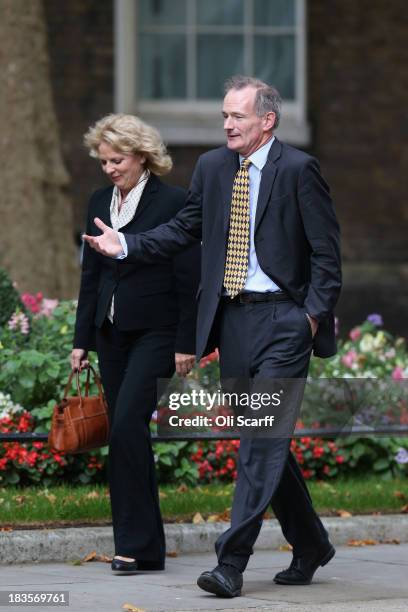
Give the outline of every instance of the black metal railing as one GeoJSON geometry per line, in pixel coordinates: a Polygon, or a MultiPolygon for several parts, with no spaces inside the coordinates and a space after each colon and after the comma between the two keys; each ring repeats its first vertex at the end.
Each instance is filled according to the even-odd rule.
{"type": "MultiPolygon", "coordinates": [[[[296,429],[292,437],[299,438],[308,436],[313,437],[328,437],[332,438],[342,436],[357,435],[355,436],[375,435],[399,437],[403,437],[408,436],[408,424],[402,425],[385,425],[372,428],[364,426],[355,426],[340,430],[337,428],[308,428],[296,429]]],[[[234,432],[226,432],[218,431],[213,433],[199,432],[182,433],[173,435],[152,435],[152,442],[181,441],[194,441],[201,440],[205,441],[216,440],[230,440],[239,439],[239,435],[234,432]]],[[[0,443],[9,442],[46,442],[49,434],[42,432],[11,432],[9,433],[0,433],[0,443]]]]}

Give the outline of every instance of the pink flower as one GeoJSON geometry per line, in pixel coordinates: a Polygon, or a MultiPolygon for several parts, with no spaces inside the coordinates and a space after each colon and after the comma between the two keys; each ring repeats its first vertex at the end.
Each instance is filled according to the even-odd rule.
{"type": "Polygon", "coordinates": [[[341,360],[343,364],[347,367],[351,368],[353,364],[357,361],[358,355],[356,351],[352,350],[349,351],[343,356],[341,360]]]}
{"type": "Polygon", "coordinates": [[[398,366],[393,370],[392,375],[393,380],[401,380],[405,378],[404,371],[404,369],[400,366],[398,366]]]}
{"type": "Polygon", "coordinates": [[[31,294],[27,293],[23,293],[21,296],[21,300],[27,309],[28,310],[35,314],[39,312],[40,310],[40,305],[42,300],[42,294],[39,294],[39,293],[35,296],[31,294]],[[41,299],[39,299],[39,295],[40,297],[41,299]]]}
{"type": "Polygon", "coordinates": [[[29,333],[30,329],[29,321],[27,317],[24,313],[19,312],[15,312],[11,317],[8,322],[8,328],[11,330],[19,330],[22,334],[26,335],[29,333]]]}
{"type": "Polygon", "coordinates": [[[361,335],[361,332],[359,328],[357,326],[350,331],[349,336],[352,341],[355,341],[359,339],[361,335]]]}
{"type": "Polygon", "coordinates": [[[51,315],[54,310],[58,305],[59,301],[56,299],[48,299],[44,298],[42,301],[41,307],[40,314],[47,317],[51,316],[51,315]]]}

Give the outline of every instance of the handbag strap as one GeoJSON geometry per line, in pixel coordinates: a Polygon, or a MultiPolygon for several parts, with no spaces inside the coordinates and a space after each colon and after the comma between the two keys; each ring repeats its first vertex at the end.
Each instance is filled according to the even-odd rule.
{"type": "MultiPolygon", "coordinates": [[[[90,377],[90,373],[92,370],[93,377],[96,384],[98,388],[98,394],[101,399],[104,397],[101,383],[100,379],[92,365],[87,366],[87,375],[85,385],[85,397],[89,396],[90,377]]],[[[64,400],[67,397],[71,386],[72,380],[75,374],[76,380],[76,385],[79,397],[82,398],[80,383],[80,372],[77,370],[72,370],[69,377],[67,384],[64,391],[63,398],[64,400]]]]}
{"type": "Polygon", "coordinates": [[[88,396],[89,391],[90,373],[91,372],[92,372],[94,380],[97,386],[98,390],[98,394],[101,398],[101,400],[104,396],[103,390],[100,378],[91,364],[89,364],[88,368],[87,377],[85,385],[85,396],[88,396]]]}

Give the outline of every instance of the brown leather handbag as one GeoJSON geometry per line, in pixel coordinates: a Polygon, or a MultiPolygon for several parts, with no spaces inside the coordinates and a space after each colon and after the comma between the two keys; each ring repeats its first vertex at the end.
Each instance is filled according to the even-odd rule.
{"type": "Polygon", "coordinates": [[[72,371],[65,389],[63,399],[54,408],[48,442],[49,446],[57,451],[67,453],[82,453],[108,444],[109,428],[108,410],[101,383],[99,378],[92,366],[88,366],[85,387],[85,395],[81,394],[79,371],[72,371]],[[92,373],[98,388],[98,396],[89,396],[90,371],[92,373]],[[77,396],[68,396],[72,379],[76,375],[77,396]]]}

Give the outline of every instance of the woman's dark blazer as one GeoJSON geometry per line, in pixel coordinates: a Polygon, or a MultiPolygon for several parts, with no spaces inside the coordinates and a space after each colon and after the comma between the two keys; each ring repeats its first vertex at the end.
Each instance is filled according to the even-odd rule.
{"type": "MultiPolygon", "coordinates": [[[[195,354],[196,297],[200,276],[200,245],[194,245],[183,251],[172,259],[159,259],[155,264],[135,264],[109,258],[94,251],[85,242],[84,247],[81,282],[78,303],[73,347],[88,350],[95,350],[95,327],[100,328],[106,317],[114,293],[114,318],[116,327],[121,331],[147,329],[177,324],[175,352],[195,354]]],[[[146,231],[170,220],[185,205],[186,193],[182,189],[162,183],[159,178],[151,174],[142,195],[134,217],[121,231],[132,234],[146,231]]],[[[89,202],[86,233],[96,235],[100,234],[93,221],[96,216],[111,227],[110,207],[113,186],[95,191],[89,202]]]]}

